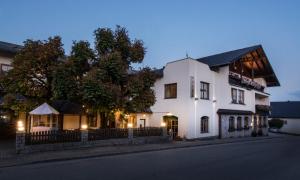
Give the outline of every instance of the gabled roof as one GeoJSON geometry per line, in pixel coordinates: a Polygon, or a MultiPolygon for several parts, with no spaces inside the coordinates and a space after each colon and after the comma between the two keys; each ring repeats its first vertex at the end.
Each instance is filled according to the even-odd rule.
{"type": "Polygon", "coordinates": [[[222,53],[196,59],[199,61],[206,64],[211,67],[222,66],[224,66],[234,62],[235,61],[240,59],[240,58],[248,53],[253,51],[259,48],[263,48],[262,47],[261,45],[257,45],[253,46],[235,50],[222,53]]]}
{"type": "Polygon", "coordinates": [[[0,51],[8,53],[15,54],[23,48],[23,46],[11,43],[0,41],[0,51]]]}
{"type": "Polygon", "coordinates": [[[260,77],[264,77],[267,83],[268,88],[269,87],[276,86],[280,86],[279,80],[278,79],[275,74],[273,69],[261,45],[257,45],[249,47],[226,52],[197,59],[197,61],[201,62],[206,64],[212,69],[228,65],[233,63],[236,61],[240,60],[245,57],[251,53],[255,51],[258,51],[263,52],[262,53],[264,60],[263,64],[264,70],[260,70],[263,72],[260,72],[260,77]]]}
{"type": "Polygon", "coordinates": [[[284,102],[271,102],[271,113],[270,117],[273,118],[299,118],[300,120],[300,101],[288,101],[284,102]]]}
{"type": "Polygon", "coordinates": [[[43,103],[43,104],[39,106],[30,112],[29,113],[29,114],[34,115],[46,115],[55,114],[59,114],[59,112],[48,104],[47,103],[43,103]]]}

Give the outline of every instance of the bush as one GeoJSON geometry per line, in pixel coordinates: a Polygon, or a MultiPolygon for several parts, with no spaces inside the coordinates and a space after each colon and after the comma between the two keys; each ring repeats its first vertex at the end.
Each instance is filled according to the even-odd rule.
{"type": "Polygon", "coordinates": [[[278,129],[282,128],[283,124],[284,126],[284,121],[280,119],[271,119],[269,122],[269,126],[270,128],[274,128],[278,129]]]}
{"type": "Polygon", "coordinates": [[[0,122],[0,139],[16,138],[15,137],[15,130],[16,132],[14,124],[4,122],[0,122]]]}

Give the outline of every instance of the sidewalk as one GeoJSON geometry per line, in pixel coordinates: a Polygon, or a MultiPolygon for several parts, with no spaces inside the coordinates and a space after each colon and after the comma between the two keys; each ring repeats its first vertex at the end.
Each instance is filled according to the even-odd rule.
{"type": "Polygon", "coordinates": [[[205,140],[183,141],[176,141],[171,143],[157,144],[134,145],[126,146],[95,147],[84,148],[72,150],[56,151],[44,152],[28,154],[20,154],[18,155],[13,152],[8,153],[4,156],[0,157],[0,168],[14,166],[30,164],[46,162],[61,161],[67,160],[88,158],[126,154],[144,152],[166,150],[171,149],[193,147],[198,146],[202,146],[222,144],[235,143],[242,142],[257,141],[276,138],[281,138],[286,135],[282,135],[272,134],[270,136],[262,137],[246,137],[240,138],[218,139],[205,140]]]}

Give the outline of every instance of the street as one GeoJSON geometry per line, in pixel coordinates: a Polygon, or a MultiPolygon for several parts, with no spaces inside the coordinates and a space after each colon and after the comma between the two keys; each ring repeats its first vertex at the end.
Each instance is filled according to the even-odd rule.
{"type": "Polygon", "coordinates": [[[271,180],[280,179],[300,179],[300,137],[291,136],[287,136],[282,138],[277,138],[258,141],[232,143],[219,145],[202,146],[196,147],[176,149],[121,155],[75,160],[64,161],[34,164],[4,168],[0,169],[0,180],[25,179],[39,179],[43,180],[62,179],[70,179],[74,180],[78,179],[137,179],[141,180],[150,179],[226,179],[256,179],[273,179],[271,180]]]}

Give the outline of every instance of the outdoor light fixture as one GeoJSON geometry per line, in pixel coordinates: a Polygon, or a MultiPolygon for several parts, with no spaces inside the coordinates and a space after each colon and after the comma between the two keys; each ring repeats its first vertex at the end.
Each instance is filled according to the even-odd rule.
{"type": "Polygon", "coordinates": [[[166,127],[166,123],[165,122],[161,122],[161,127],[166,127]]]}
{"type": "Polygon", "coordinates": [[[170,112],[169,112],[165,115],[168,116],[172,116],[174,115],[170,112]]]}
{"type": "Polygon", "coordinates": [[[84,130],[85,130],[89,127],[85,124],[83,124],[82,126],[81,124],[81,129],[84,130]]]}
{"type": "Polygon", "coordinates": [[[129,123],[127,124],[128,128],[132,128],[133,126],[133,124],[131,123],[129,123]]]}
{"type": "Polygon", "coordinates": [[[20,131],[24,131],[25,130],[24,126],[23,121],[19,120],[17,123],[17,130],[20,131]]]}
{"type": "Polygon", "coordinates": [[[143,114],[143,117],[147,116],[145,115],[147,114],[143,114]]]}

